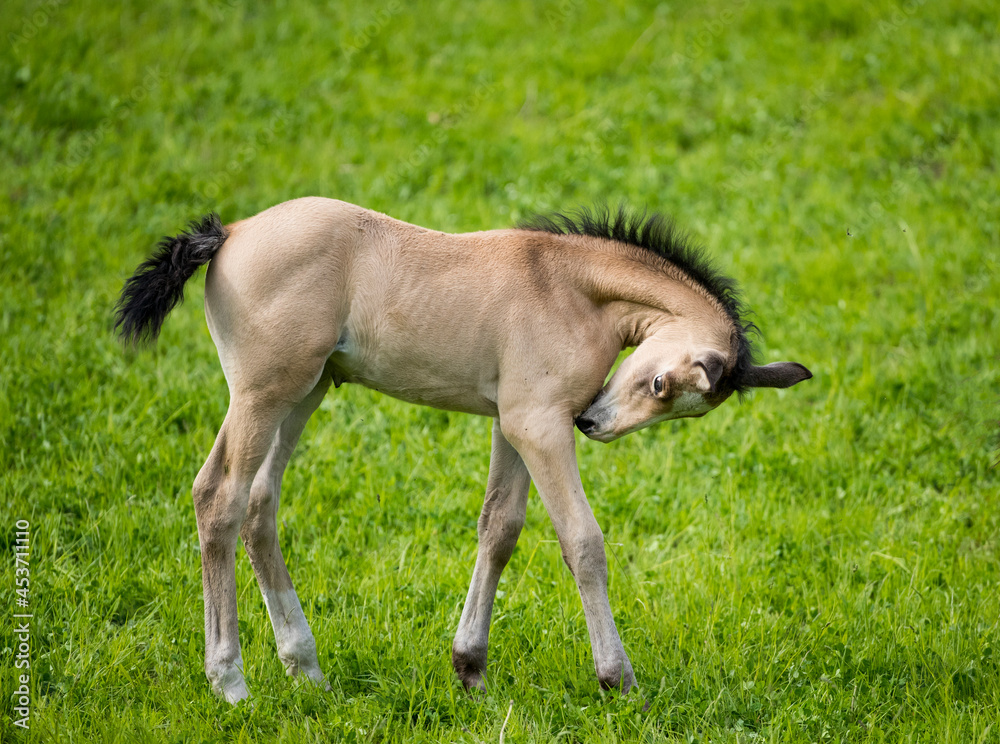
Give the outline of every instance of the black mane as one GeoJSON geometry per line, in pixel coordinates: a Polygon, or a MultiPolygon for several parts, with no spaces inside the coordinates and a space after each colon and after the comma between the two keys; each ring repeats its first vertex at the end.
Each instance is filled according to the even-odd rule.
{"type": "Polygon", "coordinates": [[[731,387],[742,395],[748,388],[744,381],[746,373],[754,362],[756,353],[751,335],[759,331],[748,318],[750,314],[733,279],[720,272],[701,246],[694,244],[679,230],[671,219],[657,213],[635,212],[622,205],[613,210],[601,205],[593,209],[581,208],[572,213],[553,213],[545,215],[535,215],[519,222],[516,228],[562,235],[584,235],[620,242],[643,249],[667,261],[714,297],[734,324],[737,340],[737,357],[736,364],[727,381],[731,387]]]}

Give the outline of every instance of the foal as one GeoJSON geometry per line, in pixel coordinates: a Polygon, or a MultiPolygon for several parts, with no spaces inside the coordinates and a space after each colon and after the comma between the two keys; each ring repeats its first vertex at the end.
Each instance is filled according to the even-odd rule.
{"type": "Polygon", "coordinates": [[[636,682],[609,606],[603,536],[585,496],[575,457],[574,422],[586,436],[605,443],[662,420],[704,415],[732,395],[756,387],[788,387],[812,376],[803,365],[787,362],[755,367],[748,323],[732,282],[716,272],[659,217],[632,216],[624,210],[542,218],[513,229],[451,235],[404,223],[354,205],[325,198],[303,198],[283,203],[225,228],[213,213],[174,238],[166,238],[125,284],[117,309],[116,328],[125,342],[156,338],[166,314],[182,299],[183,285],[199,266],[209,264],[205,288],[206,317],[230,391],[230,405],[214,446],[192,486],[201,548],[205,611],[205,670],[214,690],[232,703],[247,697],[238,631],[234,566],[237,536],[241,534],[265,601],[286,671],[324,683],[313,638],[277,543],[276,519],[282,475],[303,428],[331,384],[358,383],[403,400],[493,418],[492,451],[475,568],[453,646],[453,666],[466,687],[484,687],[490,619],[500,574],[511,556],[523,524],[530,483],[535,483],[581,595],[599,684],[627,692],[636,682]],[[604,380],[621,350],[636,346],[605,386],[604,380]]]}

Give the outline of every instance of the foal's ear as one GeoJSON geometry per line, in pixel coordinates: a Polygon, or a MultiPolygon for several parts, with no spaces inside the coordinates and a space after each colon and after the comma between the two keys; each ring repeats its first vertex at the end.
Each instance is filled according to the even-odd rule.
{"type": "Polygon", "coordinates": [[[724,370],[725,360],[718,354],[710,353],[697,360],[692,364],[697,380],[696,387],[703,393],[716,392],[716,385],[721,377],[724,370]]]}
{"type": "Polygon", "coordinates": [[[793,362],[777,362],[766,365],[751,367],[744,378],[747,386],[754,387],[788,388],[802,381],[812,378],[812,373],[801,364],[793,362]]]}

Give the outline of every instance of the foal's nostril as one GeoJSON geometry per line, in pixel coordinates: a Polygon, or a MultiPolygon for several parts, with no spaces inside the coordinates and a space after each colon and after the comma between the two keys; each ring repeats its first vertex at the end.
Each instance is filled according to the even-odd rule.
{"type": "Polygon", "coordinates": [[[593,420],[580,416],[575,421],[576,425],[582,433],[587,434],[593,431],[596,425],[593,420]]]}

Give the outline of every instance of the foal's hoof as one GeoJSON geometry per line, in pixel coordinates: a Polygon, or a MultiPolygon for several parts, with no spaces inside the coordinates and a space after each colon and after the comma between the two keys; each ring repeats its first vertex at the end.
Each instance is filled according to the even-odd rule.
{"type": "Polygon", "coordinates": [[[242,673],[237,667],[233,666],[223,672],[210,677],[214,693],[221,697],[231,704],[235,704],[249,697],[249,692],[242,673]]]}
{"type": "Polygon", "coordinates": [[[302,666],[291,664],[286,665],[286,674],[294,678],[307,680],[325,691],[329,691],[332,689],[330,684],[317,665],[302,666]]]}
{"type": "Polygon", "coordinates": [[[227,702],[234,705],[250,697],[249,692],[246,686],[245,682],[241,681],[238,685],[224,690],[223,696],[227,702]]]}
{"type": "Polygon", "coordinates": [[[604,690],[618,690],[625,696],[636,684],[636,679],[630,663],[627,658],[625,660],[603,665],[597,667],[597,675],[600,686],[604,690]]]}
{"type": "Polygon", "coordinates": [[[485,680],[484,669],[485,665],[479,658],[453,649],[452,660],[453,668],[466,689],[470,691],[475,689],[485,691],[485,680]]]}
{"type": "Polygon", "coordinates": [[[486,689],[484,676],[478,672],[472,672],[466,675],[459,675],[459,677],[467,691],[479,690],[480,691],[485,691],[486,689]]]}

